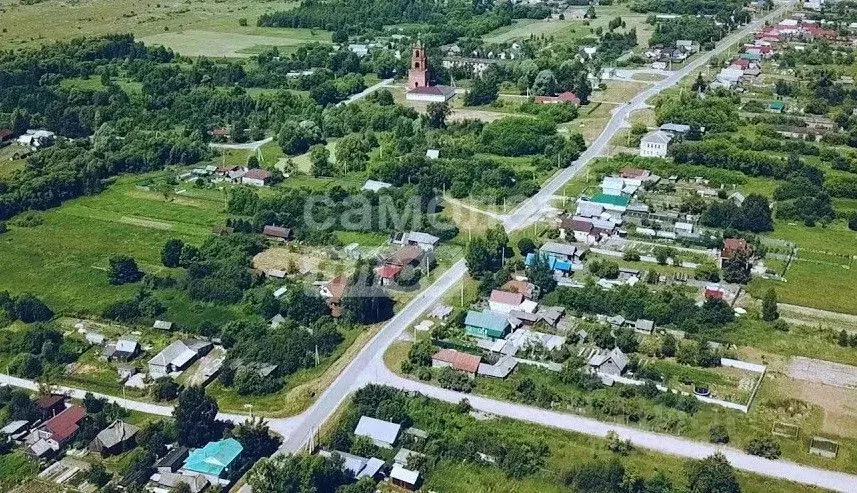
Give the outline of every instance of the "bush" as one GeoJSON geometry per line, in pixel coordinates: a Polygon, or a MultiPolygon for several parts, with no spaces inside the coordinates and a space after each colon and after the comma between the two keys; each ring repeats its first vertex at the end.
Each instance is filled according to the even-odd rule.
{"type": "Polygon", "coordinates": [[[725,426],[721,424],[712,424],[709,428],[709,441],[712,443],[721,444],[725,444],[729,442],[730,438],[728,434],[727,430],[725,426]]]}
{"type": "Polygon", "coordinates": [[[13,306],[13,311],[12,315],[23,322],[30,323],[50,320],[54,315],[51,309],[41,300],[34,295],[29,293],[24,293],[15,298],[13,306]]]}
{"type": "Polygon", "coordinates": [[[473,387],[473,382],[469,376],[450,367],[446,367],[440,370],[438,378],[438,382],[442,388],[448,389],[461,392],[470,392],[473,387]]]}
{"type": "Polygon", "coordinates": [[[170,376],[165,376],[156,379],[153,383],[150,389],[150,394],[154,400],[158,402],[165,401],[170,401],[176,398],[179,392],[179,386],[170,376]]]}
{"type": "Polygon", "coordinates": [[[747,453],[769,459],[776,459],[780,457],[781,453],[781,449],[779,443],[769,436],[762,436],[751,439],[748,443],[745,449],[747,453]]]}

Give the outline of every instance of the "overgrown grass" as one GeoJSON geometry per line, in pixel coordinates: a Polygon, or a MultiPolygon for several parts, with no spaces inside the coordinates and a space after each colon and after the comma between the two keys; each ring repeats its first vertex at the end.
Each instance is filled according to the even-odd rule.
{"type": "Polygon", "coordinates": [[[110,303],[133,296],[140,287],[135,285],[113,286],[108,283],[106,269],[110,255],[123,254],[133,256],[145,272],[167,273],[171,271],[160,264],[160,249],[169,238],[180,238],[189,243],[200,244],[208,237],[213,226],[224,222],[223,199],[213,200],[175,195],[166,201],[162,195],[136,188],[137,179],[123,178],[100,194],[70,201],[60,207],[43,213],[44,224],[29,228],[11,226],[8,232],[0,236],[0,289],[17,293],[29,291],[45,299],[56,312],[98,314],[110,303]]]}

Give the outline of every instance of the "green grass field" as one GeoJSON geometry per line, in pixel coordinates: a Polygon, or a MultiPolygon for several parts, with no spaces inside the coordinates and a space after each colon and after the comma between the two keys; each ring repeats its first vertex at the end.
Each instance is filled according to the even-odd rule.
{"type": "MultiPolygon", "coordinates": [[[[179,238],[198,245],[210,235],[211,227],[224,221],[222,193],[214,192],[212,198],[173,196],[168,202],[162,195],[136,188],[140,178],[122,178],[98,195],[73,200],[58,208],[43,213],[44,223],[32,228],[10,226],[10,230],[0,237],[0,288],[15,293],[29,291],[43,297],[56,312],[99,314],[111,302],[129,297],[140,288],[134,285],[114,286],[107,283],[106,269],[110,255],[125,254],[134,257],[144,271],[151,272],[166,272],[160,261],[160,250],[164,242],[171,238],[179,238]]],[[[178,304],[179,308],[191,314],[199,309],[178,304]]]]}
{"type": "Polygon", "coordinates": [[[65,40],[84,35],[98,35],[114,33],[133,33],[137,38],[168,33],[166,45],[172,48],[186,48],[185,55],[199,55],[206,51],[225,53],[258,45],[291,47],[306,41],[330,42],[329,33],[321,31],[261,28],[255,26],[257,18],[263,13],[288,8],[298,2],[255,2],[244,0],[226,2],[219,0],[162,0],[158,2],[146,3],[135,0],[79,0],[71,2],[60,0],[46,0],[27,5],[22,2],[4,2],[0,23],[3,34],[0,38],[0,49],[10,49],[33,45],[41,45],[60,40],[65,40]],[[239,19],[247,19],[247,26],[239,26],[239,19]],[[193,32],[209,33],[195,36],[193,32]],[[217,33],[224,33],[222,39],[217,33]],[[189,35],[174,34],[185,32],[189,35]]]}
{"type": "Polygon", "coordinates": [[[38,463],[27,458],[23,451],[16,451],[8,454],[0,456],[0,489],[7,491],[11,490],[13,487],[33,477],[38,473],[39,469],[38,463]]]}
{"type": "Polygon", "coordinates": [[[785,274],[785,282],[757,278],[750,283],[750,293],[759,298],[768,287],[775,287],[780,302],[839,312],[857,314],[857,284],[853,270],[855,266],[852,257],[857,256],[857,232],[850,231],[844,222],[838,221],[824,227],[819,225],[812,227],[778,221],[770,237],[795,243],[799,249],[797,259],[793,261],[785,274]]]}

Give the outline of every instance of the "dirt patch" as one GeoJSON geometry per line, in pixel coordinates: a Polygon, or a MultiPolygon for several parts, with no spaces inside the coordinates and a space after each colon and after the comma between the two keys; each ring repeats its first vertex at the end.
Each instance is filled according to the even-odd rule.
{"type": "Polygon", "coordinates": [[[857,389],[857,367],[808,358],[802,357],[793,357],[786,370],[787,374],[793,379],[835,387],[857,389]]]}
{"type": "Polygon", "coordinates": [[[314,274],[320,272],[328,276],[340,274],[346,270],[346,261],[333,258],[322,252],[286,246],[270,248],[256,255],[253,260],[253,267],[264,271],[273,270],[283,270],[290,274],[303,275],[314,274]]]}
{"type": "Polygon", "coordinates": [[[845,437],[857,438],[857,389],[835,387],[802,380],[795,380],[788,382],[782,380],[777,384],[782,386],[783,392],[793,396],[822,409],[823,415],[822,432],[845,437]]]}
{"type": "Polygon", "coordinates": [[[98,367],[90,364],[80,363],[74,363],[73,365],[69,365],[68,370],[68,375],[89,375],[98,373],[100,371],[98,367]]]}

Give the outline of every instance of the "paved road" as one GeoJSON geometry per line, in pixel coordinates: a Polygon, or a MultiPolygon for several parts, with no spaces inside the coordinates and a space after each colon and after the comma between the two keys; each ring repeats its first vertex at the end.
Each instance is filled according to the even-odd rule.
{"type": "Polygon", "coordinates": [[[351,96],[342,102],[338,103],[340,105],[346,105],[358,100],[374,92],[383,87],[390,86],[395,79],[390,78],[381,81],[369,87],[362,91],[351,96]]]}
{"type": "Polygon", "coordinates": [[[430,397],[452,403],[457,403],[466,397],[474,409],[496,415],[550,427],[602,437],[612,430],[624,439],[630,439],[633,445],[662,453],[696,459],[708,457],[717,451],[722,452],[737,469],[841,492],[852,493],[857,491],[857,475],[835,472],[806,466],[783,460],[770,460],[751,455],[730,447],[717,446],[710,444],[603,422],[583,417],[446,390],[421,382],[402,378],[381,367],[377,367],[372,380],[402,389],[417,392],[430,397]]]}
{"type": "Polygon", "coordinates": [[[551,197],[559,192],[562,186],[574,177],[585,166],[596,157],[602,156],[613,137],[620,129],[629,127],[628,118],[633,111],[646,108],[646,101],[661,92],[676,85],[682,79],[707,64],[711,58],[721,54],[737,41],[760,28],[764,22],[782,14],[782,12],[792,2],[789,2],[760,19],[756,20],[726,37],[712,50],[704,54],[662,80],[656,82],[633,98],[624,106],[614,109],[610,120],[602,132],[574,162],[554,177],[536,194],[522,203],[503,220],[507,231],[513,231],[529,225],[550,203],[551,197]]]}
{"type": "Polygon", "coordinates": [[[466,273],[466,262],[459,260],[420,295],[408,304],[388,322],[382,328],[369,342],[307,411],[297,417],[283,420],[271,420],[271,428],[286,436],[280,452],[295,452],[302,449],[322,424],[326,422],[352,392],[373,381],[371,375],[375,374],[379,366],[384,368],[383,355],[389,345],[397,339],[407,327],[415,322],[427,310],[439,301],[466,273]]]}
{"type": "MultiPolygon", "coordinates": [[[[156,404],[128,399],[62,386],[50,386],[53,392],[64,394],[75,399],[83,399],[86,393],[92,393],[95,397],[108,399],[108,401],[119,405],[126,409],[161,416],[172,416],[173,406],[156,404]]],[[[0,385],[9,385],[26,389],[32,391],[39,391],[39,384],[35,381],[19,378],[4,374],[0,374],[0,385]]],[[[224,413],[218,413],[218,419],[240,423],[246,420],[247,416],[224,413]]]]}
{"type": "MultiPolygon", "coordinates": [[[[591,419],[472,395],[461,394],[399,377],[385,367],[382,356],[389,345],[460,280],[466,272],[465,262],[460,260],[388,322],[351,362],[308,410],[296,417],[269,420],[271,428],[286,437],[279,453],[294,453],[304,448],[322,424],[326,422],[351,393],[369,383],[383,383],[407,390],[414,390],[434,398],[454,403],[466,396],[476,409],[510,418],[602,437],[612,429],[639,447],[688,458],[702,458],[721,450],[736,468],[764,475],[845,492],[854,492],[857,476],[804,466],[782,460],[772,461],[749,455],[738,450],[606,423],[591,419]]],[[[627,118],[633,110],[643,108],[647,99],[672,86],[742,37],[756,29],[766,20],[780,14],[782,8],[728,36],[715,50],[705,54],[662,81],[658,81],[626,105],[616,110],[606,128],[591,146],[568,168],[555,177],[538,193],[504,218],[504,225],[510,232],[525,226],[549,204],[550,198],[587,163],[601,154],[617,131],[627,125],[627,118]]],[[[161,415],[170,415],[172,407],[139,402],[108,396],[103,396],[129,409],[161,415]]],[[[34,382],[0,375],[0,382],[35,390],[37,386],[34,382]]],[[[345,104],[363,97],[392,82],[385,80],[350,98],[345,104]]],[[[81,399],[85,391],[60,387],[59,390],[81,399]]],[[[245,416],[222,414],[221,419],[241,421],[245,416]]]]}

